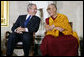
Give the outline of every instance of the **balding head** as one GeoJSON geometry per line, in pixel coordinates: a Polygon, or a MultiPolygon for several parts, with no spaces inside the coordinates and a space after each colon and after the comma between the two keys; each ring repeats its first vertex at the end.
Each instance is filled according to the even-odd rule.
{"type": "Polygon", "coordinates": [[[51,5],[55,7],[57,11],[57,6],[53,3],[52,3],[47,6],[50,6],[51,5]]]}
{"type": "Polygon", "coordinates": [[[52,3],[50,5],[49,3],[47,10],[50,16],[52,16],[56,15],[57,9],[56,5],[52,3]]]}

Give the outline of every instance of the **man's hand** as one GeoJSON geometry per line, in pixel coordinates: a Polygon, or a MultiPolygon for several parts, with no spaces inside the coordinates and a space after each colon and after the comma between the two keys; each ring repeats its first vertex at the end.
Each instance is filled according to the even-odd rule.
{"type": "Polygon", "coordinates": [[[50,26],[49,25],[45,25],[46,30],[49,31],[47,30],[52,30],[55,26],[54,25],[50,26]]]}
{"type": "Polygon", "coordinates": [[[49,25],[45,25],[45,27],[47,31],[50,30],[55,29],[60,31],[61,33],[64,29],[60,27],[55,27],[54,25],[50,26],[49,25]]]}
{"type": "Polygon", "coordinates": [[[59,27],[55,27],[55,29],[59,30],[61,33],[64,29],[60,27],[59,27]]]}
{"type": "Polygon", "coordinates": [[[16,33],[20,33],[25,32],[25,28],[22,28],[21,26],[16,29],[16,33]]]}
{"type": "Polygon", "coordinates": [[[51,26],[49,26],[50,31],[51,30],[54,29],[55,26],[53,25],[51,26]]]}

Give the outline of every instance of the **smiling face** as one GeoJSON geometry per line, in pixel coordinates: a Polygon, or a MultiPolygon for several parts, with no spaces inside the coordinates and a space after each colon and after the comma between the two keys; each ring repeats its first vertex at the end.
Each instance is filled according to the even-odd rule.
{"type": "Polygon", "coordinates": [[[48,12],[50,16],[54,16],[56,13],[56,7],[55,6],[50,4],[49,6],[48,4],[47,12],[48,12]]]}
{"type": "Polygon", "coordinates": [[[36,5],[32,5],[31,11],[34,16],[37,12],[37,6],[36,5]]]}
{"type": "Polygon", "coordinates": [[[37,12],[37,6],[36,5],[32,5],[32,6],[33,7],[29,8],[28,13],[32,15],[35,15],[37,12]]]}

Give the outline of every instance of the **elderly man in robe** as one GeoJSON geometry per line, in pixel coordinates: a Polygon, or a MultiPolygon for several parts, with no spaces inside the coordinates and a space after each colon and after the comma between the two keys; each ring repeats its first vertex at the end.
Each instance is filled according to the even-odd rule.
{"type": "Polygon", "coordinates": [[[57,13],[57,8],[55,4],[49,4],[47,10],[50,16],[51,17],[46,18],[45,22],[46,21],[45,29],[46,27],[46,34],[43,40],[42,41],[42,45],[41,43],[40,49],[42,53],[43,56],[78,56],[78,49],[79,43],[79,39],[76,32],[73,32],[73,31],[70,24],[69,23],[67,16],[63,14],[57,13]]]}

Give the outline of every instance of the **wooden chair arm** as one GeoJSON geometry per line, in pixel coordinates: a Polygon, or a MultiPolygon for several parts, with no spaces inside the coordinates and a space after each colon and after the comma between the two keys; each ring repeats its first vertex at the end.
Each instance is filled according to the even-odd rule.
{"type": "Polygon", "coordinates": [[[7,31],[5,33],[5,46],[7,46],[7,44],[8,38],[11,32],[7,31]]]}
{"type": "Polygon", "coordinates": [[[5,35],[5,39],[8,39],[8,37],[11,32],[7,31],[6,31],[5,35]]]}

